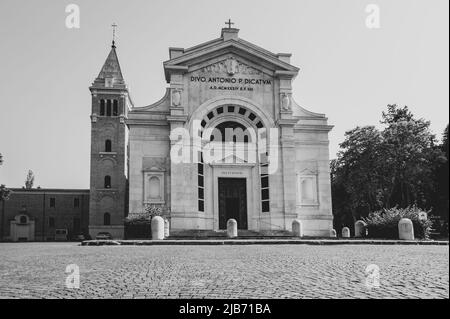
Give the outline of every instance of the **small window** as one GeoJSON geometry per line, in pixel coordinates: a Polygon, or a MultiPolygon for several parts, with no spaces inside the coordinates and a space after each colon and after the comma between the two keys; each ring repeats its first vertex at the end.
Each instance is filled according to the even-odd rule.
{"type": "Polygon", "coordinates": [[[245,115],[246,111],[246,109],[244,108],[239,108],[239,112],[237,112],[241,115],[245,115]]]}
{"type": "Polygon", "coordinates": [[[111,188],[111,177],[108,175],[104,177],[104,188],[111,188]]]}
{"type": "Polygon", "coordinates": [[[219,107],[217,110],[217,114],[222,114],[223,112],[223,107],[219,107]]]}
{"type": "Polygon", "coordinates": [[[111,139],[110,141],[109,139],[105,141],[105,152],[112,152],[112,144],[111,139]]]}
{"type": "Polygon", "coordinates": [[[74,208],[79,208],[80,206],[80,199],[78,198],[74,198],[74,208]]]}
{"type": "Polygon", "coordinates": [[[26,224],[27,222],[27,217],[25,216],[20,216],[20,221],[19,219],[20,224],[26,224]]]}
{"type": "Polygon", "coordinates": [[[262,200],[268,200],[269,198],[269,189],[262,189],[261,192],[261,196],[262,200]]]}
{"type": "Polygon", "coordinates": [[[213,112],[211,112],[207,114],[208,119],[211,120],[214,116],[213,112]]]}
{"type": "Polygon", "coordinates": [[[48,226],[52,228],[55,227],[55,221],[54,217],[49,217],[48,220],[48,226]]]}
{"type": "Polygon", "coordinates": [[[247,117],[252,121],[254,121],[256,117],[256,115],[252,113],[249,113],[251,114],[247,117]]]}
{"type": "Polygon", "coordinates": [[[105,101],[106,100],[102,99],[100,101],[100,116],[104,116],[105,114],[105,101]]]}
{"type": "Polygon", "coordinates": [[[111,100],[108,99],[107,102],[106,114],[107,116],[111,116],[112,112],[112,109],[111,100]]]}
{"type": "Polygon", "coordinates": [[[204,202],[203,200],[199,200],[198,203],[198,208],[200,212],[204,212],[204,202]]]}
{"type": "Polygon", "coordinates": [[[234,113],[235,107],[233,106],[228,106],[228,112],[230,113],[234,113]]]}
{"type": "Polygon", "coordinates": [[[111,217],[109,213],[105,213],[103,217],[104,217],[104,225],[107,226],[111,225],[111,217]]]}
{"type": "Polygon", "coordinates": [[[263,201],[262,204],[262,212],[269,212],[270,210],[270,206],[269,201],[263,201]]]}
{"type": "Polygon", "coordinates": [[[118,100],[113,100],[113,116],[118,116],[119,111],[118,110],[118,100]]]}
{"type": "Polygon", "coordinates": [[[56,206],[56,199],[52,197],[51,199],[50,197],[50,206],[51,208],[55,208],[56,206]]]}
{"type": "Polygon", "coordinates": [[[204,187],[204,179],[203,175],[198,175],[198,186],[203,187],[204,187]]]}

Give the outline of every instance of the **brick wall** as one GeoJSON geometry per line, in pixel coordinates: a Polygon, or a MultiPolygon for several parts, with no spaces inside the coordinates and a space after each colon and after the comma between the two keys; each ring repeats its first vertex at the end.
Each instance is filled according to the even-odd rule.
{"type": "Polygon", "coordinates": [[[35,236],[36,240],[53,240],[55,229],[68,229],[70,238],[79,234],[88,235],[89,215],[89,190],[66,190],[36,189],[29,190],[21,189],[12,189],[12,193],[10,197],[4,204],[4,208],[0,207],[0,240],[8,240],[10,235],[10,221],[17,215],[22,213],[26,214],[35,221],[35,236]],[[74,229],[76,218],[79,222],[79,230],[74,229]],[[75,198],[79,199],[79,207],[74,207],[75,198]],[[50,202],[53,197],[56,206],[51,207],[50,202]],[[54,226],[50,226],[50,218],[54,219],[54,226]]]}

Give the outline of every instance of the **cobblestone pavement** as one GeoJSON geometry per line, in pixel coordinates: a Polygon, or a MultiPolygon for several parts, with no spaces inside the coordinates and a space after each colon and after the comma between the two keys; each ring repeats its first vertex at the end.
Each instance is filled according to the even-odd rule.
{"type": "Polygon", "coordinates": [[[449,298],[449,246],[404,246],[400,245],[380,246],[358,245],[319,246],[297,245],[206,246],[79,246],[75,243],[23,243],[13,244],[5,243],[0,245],[0,297],[5,298],[223,298],[449,298]],[[65,283],[67,274],[65,270],[68,264],[78,264],[80,272],[80,289],[67,289],[65,283]],[[379,267],[379,287],[369,288],[366,284],[372,277],[367,278],[366,267],[373,264],[379,267]]]}

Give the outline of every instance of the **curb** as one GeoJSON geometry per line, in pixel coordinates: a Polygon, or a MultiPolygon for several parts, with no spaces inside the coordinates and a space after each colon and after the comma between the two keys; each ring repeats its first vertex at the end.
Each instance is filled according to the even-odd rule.
{"type": "Polygon", "coordinates": [[[257,240],[233,239],[227,240],[96,240],[84,241],[79,245],[84,246],[104,246],[108,245],[117,246],[144,246],[167,245],[248,245],[429,245],[449,246],[449,241],[414,241],[392,240],[313,240],[291,239],[269,239],[265,240],[261,239],[257,240]]]}

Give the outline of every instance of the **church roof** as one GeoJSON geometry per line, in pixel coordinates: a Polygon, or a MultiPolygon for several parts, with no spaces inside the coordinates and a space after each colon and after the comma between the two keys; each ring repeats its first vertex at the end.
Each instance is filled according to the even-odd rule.
{"type": "Polygon", "coordinates": [[[110,52],[99,74],[93,83],[92,87],[101,88],[121,88],[125,89],[126,87],[124,79],[121,70],[120,65],[116,51],[116,47],[113,41],[113,43],[110,52]]]}

